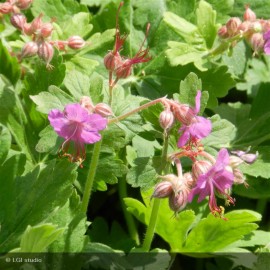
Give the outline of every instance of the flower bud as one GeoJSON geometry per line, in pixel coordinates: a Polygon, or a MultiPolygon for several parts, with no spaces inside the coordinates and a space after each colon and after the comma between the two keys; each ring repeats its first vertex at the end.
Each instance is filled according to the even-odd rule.
{"type": "Polygon", "coordinates": [[[231,168],[236,168],[241,164],[243,163],[243,160],[239,157],[233,155],[229,157],[229,166],[233,167],[231,168]]]}
{"type": "Polygon", "coordinates": [[[49,41],[51,42],[49,43],[53,45],[59,50],[65,51],[66,49],[67,41],[57,40],[53,41],[49,41]]]}
{"type": "Polygon", "coordinates": [[[256,15],[249,7],[249,5],[246,5],[245,9],[246,8],[245,12],[243,16],[243,19],[246,21],[255,21],[256,19],[256,15]]]}
{"type": "MultiPolygon", "coordinates": [[[[42,20],[43,14],[41,13],[40,15],[31,22],[30,26],[27,30],[26,32],[24,28],[24,30],[27,35],[31,35],[38,31],[39,30],[40,30],[42,24],[42,20]]],[[[24,27],[27,28],[27,26],[24,27]]]]}
{"type": "Polygon", "coordinates": [[[68,39],[68,43],[67,45],[72,49],[79,49],[85,46],[86,42],[79,36],[72,36],[68,39]]]}
{"type": "Polygon", "coordinates": [[[54,53],[54,49],[53,47],[49,42],[45,41],[41,43],[40,42],[38,49],[38,55],[41,59],[45,61],[47,67],[50,67],[49,63],[50,63],[53,57],[54,53]]]}
{"type": "Polygon", "coordinates": [[[107,70],[112,71],[116,70],[122,63],[122,60],[120,55],[119,52],[114,53],[110,51],[104,58],[104,64],[107,70]]]}
{"type": "Polygon", "coordinates": [[[12,25],[16,28],[20,30],[23,30],[24,25],[26,22],[26,18],[23,14],[19,13],[15,13],[10,17],[10,21],[12,25]]]}
{"type": "Polygon", "coordinates": [[[183,184],[183,180],[181,179],[177,176],[173,174],[167,174],[169,175],[159,176],[159,178],[163,179],[163,180],[171,183],[172,185],[173,190],[176,194],[177,192],[183,184]]]}
{"type": "Polygon", "coordinates": [[[174,114],[175,118],[183,124],[186,125],[190,125],[193,119],[196,114],[194,112],[193,108],[186,104],[179,104],[175,102],[172,109],[173,109],[174,114]]]}
{"type": "Polygon", "coordinates": [[[251,46],[254,51],[254,53],[262,52],[264,48],[264,43],[263,34],[261,33],[253,33],[255,34],[251,34],[253,35],[251,36],[249,41],[251,46]]]}
{"type": "Polygon", "coordinates": [[[196,185],[196,181],[197,182],[195,178],[193,178],[192,174],[189,172],[185,173],[184,172],[183,179],[184,179],[184,183],[187,187],[191,189],[192,188],[196,185]]]}
{"type": "Polygon", "coordinates": [[[159,183],[155,186],[155,187],[154,191],[151,197],[152,198],[162,198],[169,197],[173,191],[172,184],[171,182],[167,181],[163,181],[159,183]]]}
{"type": "Polygon", "coordinates": [[[207,173],[212,166],[212,165],[209,161],[203,160],[198,160],[194,162],[192,166],[192,175],[195,180],[198,180],[199,176],[203,174],[207,173]]]}
{"type": "Polygon", "coordinates": [[[0,13],[4,14],[8,14],[12,12],[13,10],[13,8],[12,4],[11,4],[7,2],[3,3],[0,3],[0,13]]]}
{"type": "Polygon", "coordinates": [[[234,169],[233,170],[234,180],[234,184],[241,184],[245,183],[245,179],[246,180],[241,170],[240,170],[236,168],[234,169]]]}
{"type": "Polygon", "coordinates": [[[46,23],[42,24],[40,31],[40,33],[43,38],[46,38],[50,36],[53,30],[53,26],[52,24],[48,22],[49,23],[46,23]]]}
{"type": "Polygon", "coordinates": [[[98,103],[94,108],[94,112],[101,115],[101,116],[106,117],[112,116],[113,114],[112,110],[109,105],[108,105],[104,103],[98,103]]]}
{"type": "Polygon", "coordinates": [[[188,196],[190,192],[190,189],[187,187],[183,187],[179,192],[175,194],[173,192],[169,197],[169,206],[174,212],[178,212],[182,210],[186,207],[188,200],[188,196]]]}
{"type": "Polygon", "coordinates": [[[253,22],[250,24],[250,29],[254,32],[262,32],[263,30],[263,24],[262,26],[261,22],[257,21],[253,22]]]}
{"type": "Polygon", "coordinates": [[[94,110],[94,106],[90,97],[86,96],[84,96],[80,99],[80,103],[83,108],[87,109],[89,113],[92,113],[94,110]]]}
{"type": "Polygon", "coordinates": [[[130,63],[129,59],[122,61],[120,65],[119,65],[115,71],[115,74],[118,79],[122,78],[126,78],[130,76],[131,75],[132,67],[131,63],[130,63]]]}
{"type": "Polygon", "coordinates": [[[233,17],[229,19],[226,24],[228,34],[230,37],[235,36],[239,32],[238,28],[242,22],[241,21],[238,17],[233,17]]]}
{"type": "Polygon", "coordinates": [[[27,42],[22,49],[22,51],[20,56],[21,60],[23,58],[31,57],[37,54],[38,50],[38,46],[36,42],[30,41],[31,42],[27,42]]]}
{"type": "Polygon", "coordinates": [[[174,120],[174,116],[172,112],[168,109],[166,109],[162,112],[161,113],[159,117],[159,121],[160,125],[165,131],[169,130],[173,126],[174,120]]]}
{"type": "Polygon", "coordinates": [[[218,36],[223,39],[227,38],[230,36],[228,34],[226,25],[222,26],[218,31],[218,36]]]}
{"type": "Polygon", "coordinates": [[[25,10],[25,9],[29,8],[33,1],[34,0],[16,0],[16,3],[15,3],[17,7],[21,9],[21,10],[25,10]]]}

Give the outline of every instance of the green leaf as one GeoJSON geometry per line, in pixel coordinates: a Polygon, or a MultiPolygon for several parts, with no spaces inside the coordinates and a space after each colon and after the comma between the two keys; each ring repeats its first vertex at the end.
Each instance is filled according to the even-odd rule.
{"type": "Polygon", "coordinates": [[[197,33],[198,35],[198,28],[193,24],[171,12],[165,12],[164,15],[164,20],[167,25],[171,28],[179,35],[188,43],[189,43],[193,42],[196,36],[197,33]]]}
{"type": "Polygon", "coordinates": [[[157,179],[158,173],[160,173],[161,161],[159,157],[152,157],[154,158],[146,157],[140,157],[135,159],[133,162],[136,165],[130,169],[127,174],[126,179],[129,184],[133,187],[140,187],[144,189],[148,189],[154,185],[156,183],[157,179]]]}
{"type": "Polygon", "coordinates": [[[170,0],[166,2],[168,10],[172,12],[180,17],[186,18],[193,17],[195,12],[196,6],[196,0],[184,1],[186,0],[181,0],[173,1],[175,0],[170,0]]]}
{"type": "MultiPolygon", "coordinates": [[[[241,171],[245,174],[256,177],[260,177],[269,179],[270,177],[270,146],[259,146],[259,147],[255,149],[258,151],[259,155],[254,163],[249,165],[250,164],[245,164],[241,165],[241,171]]],[[[250,151],[253,152],[255,152],[255,150],[250,151]]]]}
{"type": "Polygon", "coordinates": [[[31,6],[31,11],[35,17],[39,15],[42,12],[47,20],[49,20],[52,18],[57,18],[57,22],[62,22],[70,20],[73,15],[78,12],[83,11],[87,12],[87,10],[77,2],[76,1],[68,0],[64,1],[58,0],[35,0],[37,1],[33,1],[33,3],[31,6]]]}
{"type": "Polygon", "coordinates": [[[63,233],[64,229],[65,228],[58,228],[54,225],[50,223],[46,223],[46,224],[37,225],[32,227],[33,226],[28,225],[22,236],[20,244],[20,247],[13,250],[10,252],[28,252],[28,253],[32,252],[34,253],[45,252],[50,244],[56,240],[63,233]]]}
{"type": "Polygon", "coordinates": [[[200,221],[197,225],[189,234],[186,241],[183,251],[190,253],[196,256],[203,256],[195,253],[199,252],[204,253],[215,252],[220,250],[236,241],[241,239],[245,235],[257,229],[258,225],[253,223],[255,221],[260,221],[261,217],[258,213],[248,210],[236,210],[226,214],[225,216],[228,220],[217,218],[210,214],[205,218],[200,221]]]}
{"type": "Polygon", "coordinates": [[[103,77],[96,73],[93,73],[90,78],[90,96],[95,105],[96,104],[103,101],[104,95],[102,94],[103,88],[103,84],[104,82],[103,77]]]}
{"type": "Polygon", "coordinates": [[[56,109],[63,110],[66,105],[70,103],[74,103],[74,99],[59,88],[53,85],[49,87],[49,91],[47,92],[42,92],[37,95],[33,96],[29,96],[34,102],[37,106],[37,110],[42,113],[47,114],[51,111],[49,110],[56,109]]]}
{"type": "Polygon", "coordinates": [[[243,197],[255,199],[265,199],[270,197],[269,191],[270,187],[270,184],[269,179],[267,179],[259,177],[255,177],[247,175],[247,181],[248,185],[247,189],[244,185],[236,185],[233,190],[234,190],[234,194],[235,193],[242,196],[243,197]]]}
{"type": "MultiPolygon", "coordinates": [[[[225,23],[228,19],[229,15],[233,10],[234,5],[235,1],[233,0],[207,0],[207,2],[211,4],[213,8],[217,11],[217,20],[221,23],[225,23]]],[[[242,12],[241,15],[242,17],[242,12]]]]}
{"type": "Polygon", "coordinates": [[[26,83],[27,95],[35,95],[41,92],[42,91],[47,91],[50,85],[60,86],[65,76],[65,72],[66,70],[62,57],[57,54],[56,53],[50,64],[53,65],[54,68],[50,70],[47,69],[45,64],[41,61],[36,61],[35,64],[34,69],[34,73],[28,73],[26,77],[26,83]]]}
{"type": "Polygon", "coordinates": [[[11,56],[8,51],[3,45],[1,39],[0,41],[0,63],[1,61],[0,70],[0,74],[2,74],[9,80],[12,85],[16,85],[17,82],[20,77],[21,69],[20,71],[20,66],[16,57],[11,57],[11,56]]]}
{"type": "MultiPolygon", "coordinates": [[[[59,209],[49,217],[48,221],[53,222],[59,226],[64,227],[63,233],[61,235],[56,241],[49,246],[48,251],[53,253],[56,252],[70,252],[68,253],[82,252],[84,249],[89,238],[85,235],[89,224],[86,219],[85,212],[84,214],[81,210],[80,196],[74,190],[72,194],[66,202],[64,206],[59,209]]],[[[55,262],[57,264],[59,263],[56,259],[55,262]]],[[[64,258],[61,259],[64,260],[64,258]]]]}
{"type": "Polygon", "coordinates": [[[54,211],[65,204],[72,192],[73,188],[72,184],[76,178],[76,174],[75,170],[77,166],[76,164],[72,164],[65,160],[61,160],[58,164],[55,160],[51,160],[47,165],[43,164],[38,165],[30,172],[22,176],[14,170],[16,170],[21,162],[20,158],[15,164],[14,159],[17,157],[15,156],[6,161],[1,169],[1,180],[5,182],[0,184],[5,187],[0,190],[0,203],[6,210],[0,212],[1,227],[6,229],[1,231],[0,238],[0,248],[1,252],[6,252],[19,245],[19,238],[29,224],[29,220],[33,224],[41,223],[49,217],[53,211],[54,211]],[[13,170],[10,166],[15,168],[13,170]]]}
{"type": "Polygon", "coordinates": [[[203,58],[205,51],[198,50],[194,45],[191,45],[187,43],[182,43],[173,41],[169,41],[167,45],[171,48],[166,51],[166,54],[172,66],[176,66],[180,65],[183,66],[192,63],[196,66],[195,67],[202,71],[206,71],[207,69],[204,65],[205,62],[203,58]]]}
{"type": "Polygon", "coordinates": [[[8,129],[2,125],[0,123],[0,165],[4,162],[8,154],[8,152],[11,146],[11,135],[8,129]]]}
{"type": "MultiPolygon", "coordinates": [[[[158,217],[156,227],[156,233],[158,234],[166,241],[170,244],[171,250],[173,253],[177,250],[181,249],[185,241],[189,231],[191,229],[192,225],[195,220],[195,216],[193,211],[189,210],[184,211],[179,214],[176,218],[172,218],[173,212],[169,208],[167,199],[161,200],[160,205],[158,217]]],[[[124,201],[127,207],[127,210],[133,214],[138,220],[147,225],[149,224],[150,217],[151,213],[151,204],[149,200],[150,197],[148,193],[143,195],[145,205],[135,199],[131,198],[124,198],[124,201]]]]}
{"type": "Polygon", "coordinates": [[[61,143],[61,139],[58,137],[57,133],[53,130],[52,126],[49,125],[43,129],[39,134],[40,138],[35,148],[37,152],[41,153],[45,153],[50,152],[55,153],[57,152],[59,148],[61,143]]]}
{"type": "Polygon", "coordinates": [[[208,137],[203,139],[203,144],[206,146],[211,146],[216,148],[220,148],[224,147],[227,148],[231,146],[231,143],[236,136],[236,130],[235,126],[225,119],[221,119],[219,115],[215,115],[211,117],[212,126],[212,130],[209,136],[208,137]]]}
{"type": "Polygon", "coordinates": [[[212,48],[214,41],[216,37],[217,30],[216,23],[216,11],[214,11],[211,5],[206,2],[201,0],[199,3],[198,9],[196,11],[197,19],[197,23],[198,29],[205,41],[208,49],[212,48]]]}
{"type": "Polygon", "coordinates": [[[73,96],[76,100],[81,100],[79,99],[83,96],[89,96],[89,88],[90,80],[88,76],[76,70],[71,70],[71,71],[67,73],[64,80],[64,84],[68,90],[73,96]]]}

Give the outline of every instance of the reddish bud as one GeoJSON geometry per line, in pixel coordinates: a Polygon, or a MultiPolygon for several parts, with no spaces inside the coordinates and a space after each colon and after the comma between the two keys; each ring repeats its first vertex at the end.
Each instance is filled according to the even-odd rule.
{"type": "Polygon", "coordinates": [[[151,197],[158,198],[164,198],[170,196],[173,191],[172,183],[168,181],[163,181],[159,183],[155,186],[155,187],[154,191],[151,197]]]}
{"type": "Polygon", "coordinates": [[[174,193],[170,195],[169,200],[169,206],[171,209],[172,210],[177,213],[178,212],[182,210],[186,207],[188,200],[188,196],[190,192],[190,189],[187,187],[185,186],[175,194],[174,193]]]}
{"type": "Polygon", "coordinates": [[[23,14],[19,13],[17,13],[13,14],[10,18],[10,21],[12,25],[16,28],[20,30],[23,30],[24,25],[26,22],[26,18],[23,14]]]}
{"type": "Polygon", "coordinates": [[[7,2],[3,3],[0,3],[0,13],[4,14],[8,14],[12,12],[13,10],[13,8],[12,4],[11,4],[7,2]]]}
{"type": "Polygon", "coordinates": [[[101,116],[106,117],[112,116],[113,114],[112,110],[109,105],[108,105],[104,103],[98,103],[94,108],[94,112],[101,115],[101,116]]]}
{"type": "Polygon", "coordinates": [[[264,48],[264,41],[265,43],[263,36],[263,34],[261,33],[256,33],[252,34],[249,40],[251,46],[254,51],[255,54],[259,52],[262,52],[264,48]]]}
{"type": "Polygon", "coordinates": [[[36,42],[31,41],[27,43],[26,43],[22,49],[22,51],[20,56],[21,60],[23,58],[31,57],[37,54],[38,50],[38,46],[36,42]]]}
{"type": "Polygon", "coordinates": [[[212,165],[209,161],[203,160],[198,160],[194,162],[192,166],[192,175],[194,179],[198,180],[199,176],[203,174],[207,173],[212,166],[212,165]]]}
{"type": "Polygon", "coordinates": [[[29,8],[33,1],[34,0],[16,0],[16,6],[22,10],[29,8]]]}
{"type": "Polygon", "coordinates": [[[192,188],[196,185],[196,181],[197,182],[195,178],[193,178],[192,174],[188,172],[186,173],[184,173],[183,178],[184,184],[191,189],[192,188]]]}
{"type": "Polygon", "coordinates": [[[229,36],[229,34],[228,34],[226,25],[222,26],[218,31],[218,36],[223,39],[230,37],[229,36]]]}
{"type": "Polygon", "coordinates": [[[231,168],[236,168],[241,164],[244,162],[241,158],[233,155],[229,157],[229,166],[233,167],[231,168]]]}
{"type": "Polygon", "coordinates": [[[245,9],[246,8],[245,12],[243,16],[243,19],[246,21],[254,21],[256,20],[256,16],[255,12],[252,11],[249,7],[249,5],[246,5],[245,9]]]}
{"type": "Polygon", "coordinates": [[[38,31],[38,29],[39,31],[42,25],[42,20],[43,14],[40,14],[39,16],[32,21],[28,30],[28,34],[25,30],[24,28],[24,30],[27,35],[31,35],[38,31]]]}
{"type": "Polygon", "coordinates": [[[237,17],[233,17],[229,19],[226,24],[228,34],[230,37],[235,36],[239,32],[238,28],[241,24],[242,23],[240,19],[237,17]]]}
{"type": "Polygon", "coordinates": [[[159,117],[159,122],[161,127],[166,131],[170,129],[173,125],[174,121],[174,116],[172,112],[168,109],[166,109],[162,112],[161,113],[159,117]]]}
{"type": "Polygon", "coordinates": [[[236,168],[237,169],[233,169],[234,181],[235,184],[245,184],[246,179],[245,178],[241,170],[240,170],[236,168]]]}
{"type": "Polygon", "coordinates": [[[176,119],[182,123],[182,124],[186,125],[190,125],[195,115],[196,115],[193,108],[186,104],[181,104],[174,102],[173,105],[173,111],[176,119]]]}
{"type": "Polygon", "coordinates": [[[122,63],[122,60],[120,55],[119,52],[114,53],[110,51],[104,58],[104,64],[107,70],[112,71],[116,70],[122,63]]]}
{"type": "Polygon", "coordinates": [[[50,36],[53,30],[53,26],[52,24],[48,22],[49,23],[46,23],[42,24],[40,31],[40,33],[43,38],[46,38],[50,36]]]}
{"type": "Polygon", "coordinates": [[[79,49],[85,46],[86,42],[79,36],[71,36],[68,40],[67,46],[68,45],[71,49],[79,49]]]}
{"type": "Polygon", "coordinates": [[[90,97],[86,96],[84,96],[80,99],[80,103],[83,108],[87,109],[89,113],[92,113],[94,110],[94,106],[92,101],[90,97]]]}
{"type": "Polygon", "coordinates": [[[120,65],[115,71],[115,74],[118,79],[122,78],[126,78],[130,76],[131,75],[132,67],[132,62],[131,64],[130,59],[126,59],[128,60],[124,60],[120,65]]]}
{"type": "Polygon", "coordinates": [[[53,57],[54,53],[54,49],[52,45],[49,42],[45,41],[41,43],[40,42],[38,49],[38,55],[41,59],[45,61],[47,67],[51,67],[50,66],[49,64],[53,57]]]}
{"type": "Polygon", "coordinates": [[[62,50],[65,51],[66,49],[67,41],[57,40],[55,41],[50,41],[50,44],[54,45],[58,50],[62,50]]]}

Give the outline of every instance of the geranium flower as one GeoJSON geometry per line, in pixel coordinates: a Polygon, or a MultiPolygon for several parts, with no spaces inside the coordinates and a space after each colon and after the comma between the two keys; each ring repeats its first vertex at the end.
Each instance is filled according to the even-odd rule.
{"type": "Polygon", "coordinates": [[[211,121],[201,116],[197,116],[197,115],[200,110],[200,105],[201,91],[198,91],[195,101],[195,108],[189,108],[189,112],[187,116],[189,119],[189,121],[185,123],[182,123],[182,127],[178,131],[182,133],[178,141],[177,146],[180,147],[184,146],[189,140],[194,140],[201,139],[206,137],[210,134],[212,127],[211,121]]]}
{"type": "Polygon", "coordinates": [[[265,40],[264,47],[264,53],[269,55],[270,53],[270,30],[266,32],[263,34],[263,39],[265,40]]]}
{"type": "Polygon", "coordinates": [[[63,112],[57,109],[51,110],[48,116],[49,121],[52,126],[57,134],[66,140],[63,143],[61,148],[65,156],[68,156],[73,163],[77,161],[82,162],[85,158],[85,144],[92,144],[100,140],[102,138],[98,131],[105,129],[107,124],[107,120],[98,114],[89,114],[88,111],[79,104],[67,104],[63,112]],[[67,153],[71,141],[74,143],[75,151],[72,155],[67,153]]]}
{"type": "Polygon", "coordinates": [[[229,203],[234,203],[234,200],[227,194],[226,190],[230,188],[233,183],[234,177],[233,173],[226,170],[226,167],[229,163],[229,155],[227,150],[224,148],[219,151],[218,156],[215,163],[206,173],[199,176],[198,178],[196,187],[192,190],[189,196],[189,201],[192,201],[194,195],[199,194],[198,202],[200,202],[209,195],[209,207],[212,213],[217,213],[215,212],[221,213],[221,208],[217,206],[215,195],[215,193],[227,197],[229,203]]]}

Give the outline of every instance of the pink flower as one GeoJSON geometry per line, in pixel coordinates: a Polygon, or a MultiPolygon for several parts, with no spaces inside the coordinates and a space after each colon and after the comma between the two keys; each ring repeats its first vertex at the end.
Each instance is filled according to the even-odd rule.
{"type": "Polygon", "coordinates": [[[97,114],[89,114],[88,111],[79,104],[67,104],[63,112],[57,109],[51,110],[48,116],[50,123],[54,129],[57,134],[61,137],[65,139],[62,145],[62,150],[65,156],[68,156],[72,162],[80,161],[81,163],[85,158],[85,149],[84,144],[92,144],[100,140],[101,136],[98,131],[105,129],[107,124],[107,120],[101,116],[97,114]],[[71,141],[74,143],[75,151],[73,155],[67,153],[71,141]]]}
{"type": "Polygon", "coordinates": [[[263,38],[265,42],[264,47],[264,53],[269,55],[270,53],[270,30],[268,31],[265,33],[264,32],[263,38]]]}
{"type": "Polygon", "coordinates": [[[201,91],[198,91],[195,101],[195,108],[189,108],[189,112],[187,116],[191,117],[190,118],[188,122],[182,124],[181,129],[180,127],[179,132],[183,132],[182,133],[178,141],[177,146],[180,147],[184,146],[189,140],[194,140],[201,139],[208,136],[210,133],[212,128],[211,121],[201,116],[197,116],[198,113],[200,109],[200,105],[201,91]]]}
{"type": "Polygon", "coordinates": [[[212,213],[217,213],[215,212],[221,213],[221,208],[217,206],[215,195],[215,193],[226,197],[230,203],[234,203],[234,200],[227,194],[226,190],[232,187],[234,179],[233,173],[226,170],[226,167],[229,163],[229,155],[227,150],[224,148],[219,151],[217,159],[215,164],[205,173],[199,176],[198,178],[196,187],[192,190],[189,196],[189,201],[192,201],[194,195],[199,194],[198,203],[208,196],[209,196],[209,207],[212,213]]]}

